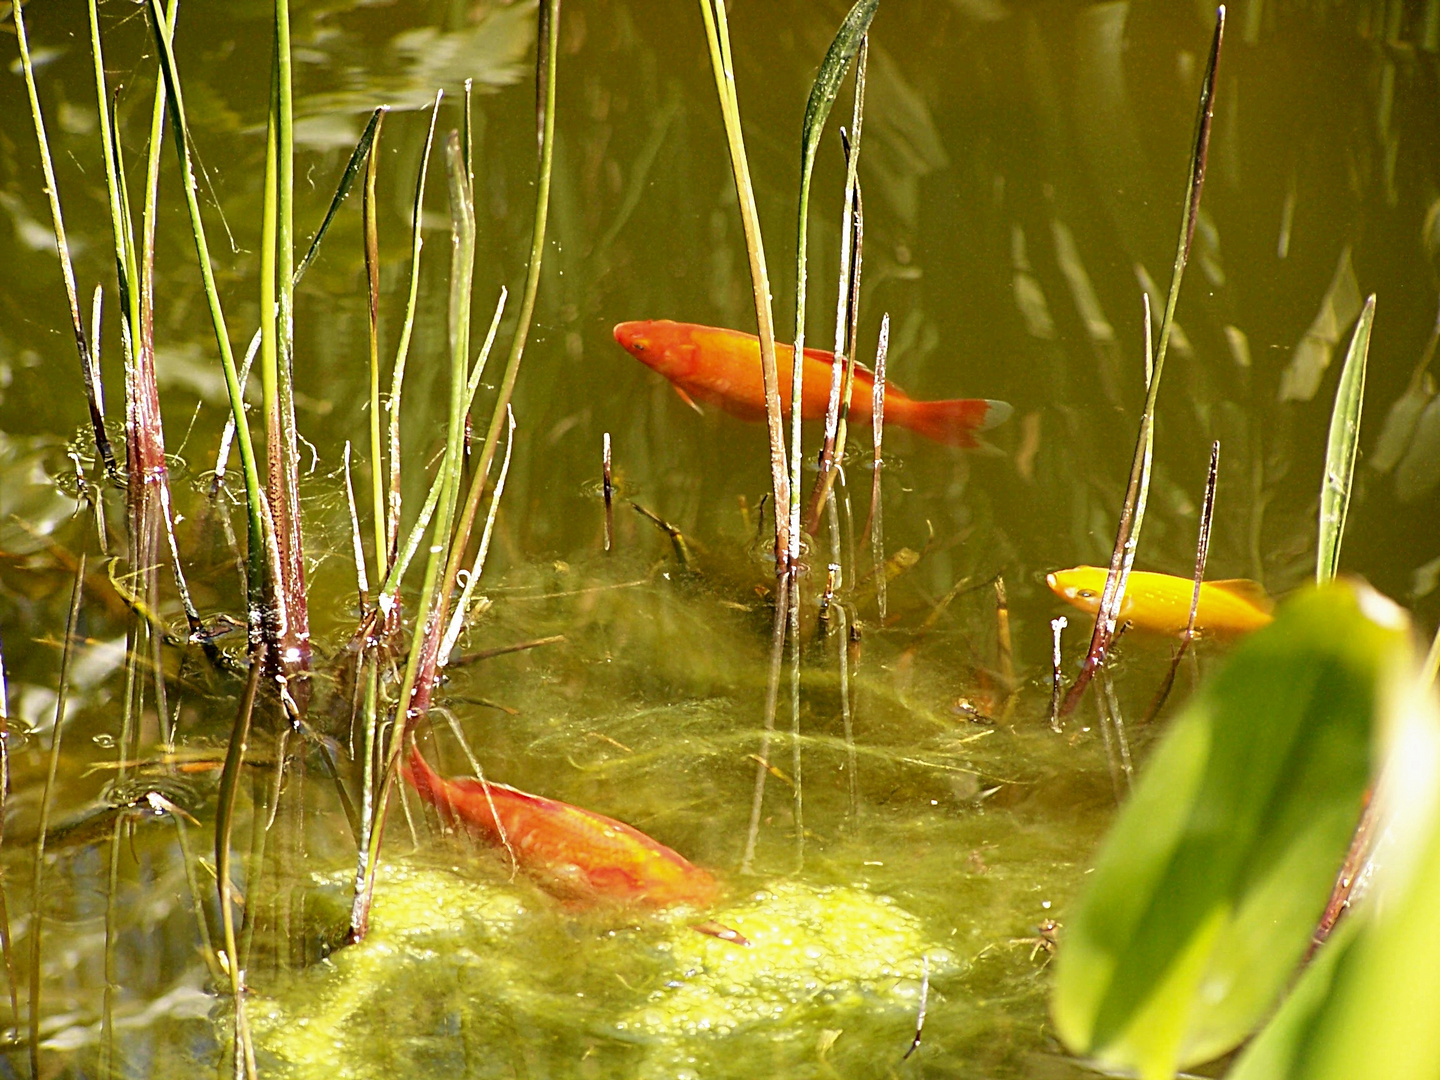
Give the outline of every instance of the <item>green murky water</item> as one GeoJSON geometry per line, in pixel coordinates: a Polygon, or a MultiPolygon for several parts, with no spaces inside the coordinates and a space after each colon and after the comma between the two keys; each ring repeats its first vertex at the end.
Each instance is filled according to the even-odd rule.
{"type": "MultiPolygon", "coordinates": [[[[274,724],[256,730],[236,834],[261,1075],[688,1076],[1082,1076],[1048,1032],[1040,922],[1063,915],[1125,782],[1125,755],[1088,700],[1059,736],[1049,730],[1050,570],[1107,558],[1143,390],[1140,293],[1145,276],[1167,282],[1210,13],[1190,3],[883,2],[873,32],[863,161],[866,207],[863,349],[891,314],[890,376],[917,398],[1000,397],[1016,406],[990,453],[960,454],[897,429],[886,439],[885,550],[921,554],[890,586],[882,625],[865,537],[871,474],[857,466],[841,501],[842,600],[863,633],[840,667],[843,634],[819,635],[810,580],[797,742],[784,692],[752,873],[740,874],[761,735],[773,576],[756,543],[755,505],[768,486],[763,429],[712,411],[700,418],[610,339],[613,323],[642,317],[753,326],[739,221],[698,9],[690,3],[571,2],[563,12],[552,224],[535,327],[517,388],[515,455],[481,592],[493,602],[460,642],[467,653],[563,634],[563,641],[453,669],[439,699],[491,777],[625,819],[717,873],[726,893],[710,916],[751,938],[750,950],[689,930],[689,917],[567,910],[484,853],[439,835],[416,802],[392,817],[372,940],[338,952],[355,840],[314,754],[276,781],[274,724]],[[601,551],[600,439],[609,432],[621,491],[613,553],[601,551]],[[1006,704],[992,577],[1007,586],[1017,690],[1006,704]],[[631,499],[681,528],[695,556],[691,572],[631,499]],[[905,1060],[926,984],[924,1043],[905,1060]]],[[[1388,462],[1374,451],[1386,413],[1410,382],[1436,317],[1437,5],[1245,2],[1232,9],[1204,210],[1162,401],[1141,567],[1188,574],[1210,440],[1222,442],[1210,577],[1254,576],[1278,595],[1307,580],[1335,364],[1324,366],[1369,291],[1379,294],[1357,489],[1343,565],[1436,621],[1438,419],[1388,462]]],[[[228,737],[241,682],[167,646],[164,717],[150,694],[140,733],[146,763],[115,782],[129,615],[115,588],[133,568],[106,564],[70,477],[85,413],[21,79],[0,81],[0,275],[0,621],[13,732],[3,868],[23,1016],[30,967],[34,846],[75,557],[90,551],[45,865],[40,1058],[46,1075],[187,1075],[225,1063],[230,1010],[213,992],[215,770],[158,764],[155,742],[172,727],[183,756],[213,763],[228,737]],[[116,843],[114,806],[156,790],[199,823],[132,810],[116,843]]],[[[409,203],[433,88],[447,87],[441,130],[459,124],[458,83],[476,78],[477,319],[524,275],[533,179],[533,7],[519,3],[331,4],[296,5],[299,230],[309,238],[370,107],[389,101],[379,182],[384,353],[393,349],[408,266],[409,203]]],[[[317,665],[312,722],[349,754],[348,707],[331,673],[356,620],[342,447],[366,440],[366,314],[358,207],[348,204],[298,293],[296,375],[307,472],[302,484],[317,665]]],[[[242,348],[253,327],[270,23],[265,5],[194,5],[181,14],[180,57],[231,336],[242,348]]],[[[165,161],[157,266],[160,383],[186,569],[203,615],[243,613],[229,533],[242,513],[205,497],[226,405],[171,159],[165,161]]],[[[786,0],[733,5],[738,87],[782,327],[788,324],[800,110],[841,5],[786,0]]],[[[28,18],[82,295],[114,284],[83,9],[37,1],[28,18]]],[[[443,421],[446,210],[432,172],[421,300],[406,397],[407,506],[418,505],[443,421]]],[[[110,82],[136,141],[148,115],[152,43],[139,7],[102,4],[110,82]]],[[[822,150],[812,224],[811,341],[830,342],[842,165],[832,132],[822,150]]],[[[1132,759],[1142,761],[1151,732],[1138,725],[1163,674],[1169,646],[1130,634],[1113,677],[1132,759]]],[[[102,348],[111,416],[122,416],[118,331],[107,324],[102,348]]],[[[464,755],[437,714],[441,771],[464,772],[464,755]]],[[[123,503],[115,491],[105,501],[115,551],[123,550],[123,503]]],[[[26,1073],[23,1020],[0,1074],[26,1073]]],[[[1083,649],[1073,611],[1067,663],[1083,649]]],[[[160,615],[184,627],[170,590],[160,615]]]]}

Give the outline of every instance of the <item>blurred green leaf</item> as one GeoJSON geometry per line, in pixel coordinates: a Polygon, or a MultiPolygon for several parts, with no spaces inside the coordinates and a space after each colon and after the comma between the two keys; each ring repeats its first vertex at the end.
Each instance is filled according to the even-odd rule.
{"type": "Polygon", "coordinates": [[[1323,584],[1333,579],[1338,570],[1339,557],[1349,505],[1364,397],[1366,367],[1375,307],[1375,295],[1371,294],[1366,301],[1354,331],[1342,371],[1332,411],[1320,505],[1316,578],[1318,583],[1323,584]]]}
{"type": "Polygon", "coordinates": [[[1397,722],[1377,795],[1384,824],[1368,891],[1321,950],[1280,1009],[1226,1077],[1231,1080],[1434,1080],[1440,1069],[1440,925],[1434,914],[1440,907],[1440,823],[1436,794],[1440,787],[1440,719],[1428,678],[1397,687],[1391,701],[1397,722]]]}
{"type": "Polygon", "coordinates": [[[1283,607],[1274,624],[1248,638],[1189,704],[1158,747],[1136,792],[1110,832],[1088,888],[1070,918],[1057,969],[1051,1008],[1060,1034],[1071,1049],[1114,1067],[1138,1070],[1146,1078],[1171,1077],[1177,1067],[1215,1057],[1237,1045],[1271,1009],[1304,955],[1359,816],[1369,776],[1371,731],[1398,659],[1410,655],[1404,614],[1377,594],[1347,582],[1302,592],[1283,607]]]}

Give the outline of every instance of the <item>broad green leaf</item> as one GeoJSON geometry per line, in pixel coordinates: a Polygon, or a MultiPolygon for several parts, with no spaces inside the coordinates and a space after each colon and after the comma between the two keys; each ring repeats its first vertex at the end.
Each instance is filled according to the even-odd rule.
{"type": "Polygon", "coordinates": [[[1288,1080],[1313,1044],[1317,1025],[1340,972],[1354,960],[1357,941],[1363,937],[1366,926],[1363,916],[1353,913],[1344,917],[1325,945],[1315,956],[1273,1017],[1228,1073],[1225,1080],[1288,1080]]]}
{"type": "Polygon", "coordinates": [[[1364,396],[1366,368],[1375,307],[1375,295],[1371,293],[1357,322],[1342,371],[1332,411],[1320,505],[1317,560],[1317,582],[1323,584],[1333,578],[1338,571],[1339,557],[1350,498],[1364,396]]]}
{"type": "Polygon", "coordinates": [[[1138,788],[1103,846],[1090,884],[1071,917],[1057,967],[1052,1006],[1058,1032],[1073,1051],[1150,1078],[1169,1077],[1181,1066],[1214,1057],[1236,1046],[1272,1008],[1304,954],[1357,821],[1370,774],[1371,734],[1389,672],[1410,651],[1403,613],[1375,593],[1346,582],[1306,591],[1283,606],[1274,624],[1246,639],[1183,711],[1159,745],[1138,788]]]}
{"type": "Polygon", "coordinates": [[[1433,1080],[1440,1073],[1440,919],[1440,818],[1436,804],[1440,781],[1440,718],[1427,680],[1398,686],[1392,696],[1396,731],[1376,796],[1381,805],[1380,843],[1370,888],[1317,955],[1277,1013],[1227,1076],[1230,1080],[1433,1080]]]}

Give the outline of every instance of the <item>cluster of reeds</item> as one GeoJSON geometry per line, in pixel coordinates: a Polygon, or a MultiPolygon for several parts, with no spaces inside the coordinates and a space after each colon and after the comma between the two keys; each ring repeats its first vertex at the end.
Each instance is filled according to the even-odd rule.
{"type": "MultiPolygon", "coordinates": [[[[92,324],[83,319],[21,5],[12,10],[96,448],[97,474],[86,490],[102,555],[111,556],[103,517],[108,487],[125,490],[126,575],[110,577],[134,613],[129,630],[126,694],[116,741],[121,782],[138,761],[175,750],[162,646],[198,646],[226,679],[244,678],[221,772],[214,828],[218,918],[202,897],[186,832],[187,815],[152,791],[144,805],[172,816],[181,840],[206,959],[217,985],[228,988],[234,1003],[234,1068],[237,1075],[256,1072],[244,1010],[245,973],[253,961],[254,928],[265,903],[278,911],[295,902],[278,884],[267,897],[262,885],[277,846],[303,844],[297,797],[284,794],[314,760],[333,781],[354,833],[358,856],[350,940],[365,936],[389,797],[403,745],[430,707],[431,694],[466,622],[494,526],[516,428],[510,405],[535,306],[546,230],[554,131],[559,0],[540,2],[537,59],[539,151],[530,261],[517,322],[482,445],[467,466],[466,443],[471,408],[496,339],[506,296],[503,288],[479,350],[470,341],[476,230],[469,85],[463,99],[463,124],[442,139],[451,228],[448,313],[449,391],[443,456],[418,514],[406,515],[402,504],[401,403],[418,304],[427,172],[443,97],[436,95],[414,191],[408,287],[384,396],[376,187],[384,106],[372,114],[305,257],[296,259],[293,81],[288,2],[275,0],[258,276],[261,323],[238,366],[207,238],[175,45],[177,4],[146,6],[158,57],[138,218],[119,128],[118,94],[108,86],[96,0],[88,0],[96,99],[113,237],[126,405],[124,463],[118,462],[105,433],[99,347],[102,286],[96,286],[92,324]],[[369,452],[371,548],[367,553],[350,478],[350,447],[344,457],[361,615],[349,649],[338,659],[337,683],[351,692],[340,710],[351,727],[349,755],[311,719],[311,657],[295,407],[295,290],[355,182],[360,181],[369,318],[369,452]],[[211,485],[209,512],[224,520],[229,449],[237,448],[247,525],[243,564],[247,646],[242,660],[223,653],[190,598],[176,534],[155,370],[155,233],[166,126],[178,161],[179,177],[231,412],[211,485]],[[233,850],[242,777],[258,729],[275,749],[269,779],[254,784],[249,852],[239,875],[233,850]],[[184,638],[172,633],[161,618],[160,564],[167,563],[189,627],[184,638]],[[245,403],[245,387],[257,359],[264,421],[264,476],[245,403]],[[422,545],[427,551],[418,584],[406,576],[422,545]]],[[[29,1048],[33,1075],[40,1075],[42,901],[48,812],[59,763],[74,624],[83,601],[86,555],[79,556],[36,851],[29,943],[29,1048]]],[[[0,928],[14,1009],[19,1009],[5,895],[0,887],[0,928]]],[[[119,874],[124,819],[116,815],[111,846],[111,886],[119,874]]],[[[0,819],[8,762],[0,749],[0,819]]],[[[106,1030],[115,978],[106,978],[106,1030]]],[[[113,892],[107,934],[115,933],[113,892]]]]}

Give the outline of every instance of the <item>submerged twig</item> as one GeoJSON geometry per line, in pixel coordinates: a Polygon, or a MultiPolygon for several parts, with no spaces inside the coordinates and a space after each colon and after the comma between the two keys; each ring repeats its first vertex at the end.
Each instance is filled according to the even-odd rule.
{"type": "Polygon", "coordinates": [[[678,560],[687,572],[694,572],[696,568],[685,538],[680,529],[663,518],[632,500],[631,505],[640,515],[648,519],[669,536],[678,560]]]}
{"type": "Polygon", "coordinates": [[[922,954],[922,983],[914,1036],[909,1047],[902,1056],[902,1061],[907,1059],[920,1047],[927,1012],[929,985],[929,977],[928,954],[922,954]]]}
{"type": "MultiPolygon", "coordinates": [[[[871,500],[865,531],[870,535],[872,563],[874,567],[882,566],[885,560],[882,494],[882,478],[883,462],[882,451],[887,358],[890,323],[889,312],[882,317],[879,341],[877,345],[875,372],[872,394],[873,426],[873,451],[871,500]]],[[[887,582],[877,578],[876,596],[879,620],[883,624],[887,615],[887,582]]]]}
{"type": "Polygon", "coordinates": [[[500,656],[529,650],[566,641],[565,634],[558,634],[464,654],[451,660],[446,666],[452,669],[467,666],[500,656]]]}
{"type": "Polygon", "coordinates": [[[1052,689],[1050,713],[1050,728],[1057,734],[1061,733],[1060,714],[1061,694],[1063,682],[1062,659],[1062,634],[1068,623],[1067,617],[1061,616],[1052,619],[1050,623],[1053,635],[1052,658],[1052,689]]]}
{"type": "Polygon", "coordinates": [[[609,553],[613,546],[613,491],[611,461],[611,439],[609,431],[603,434],[602,469],[602,489],[604,504],[604,551],[609,553]]]}

